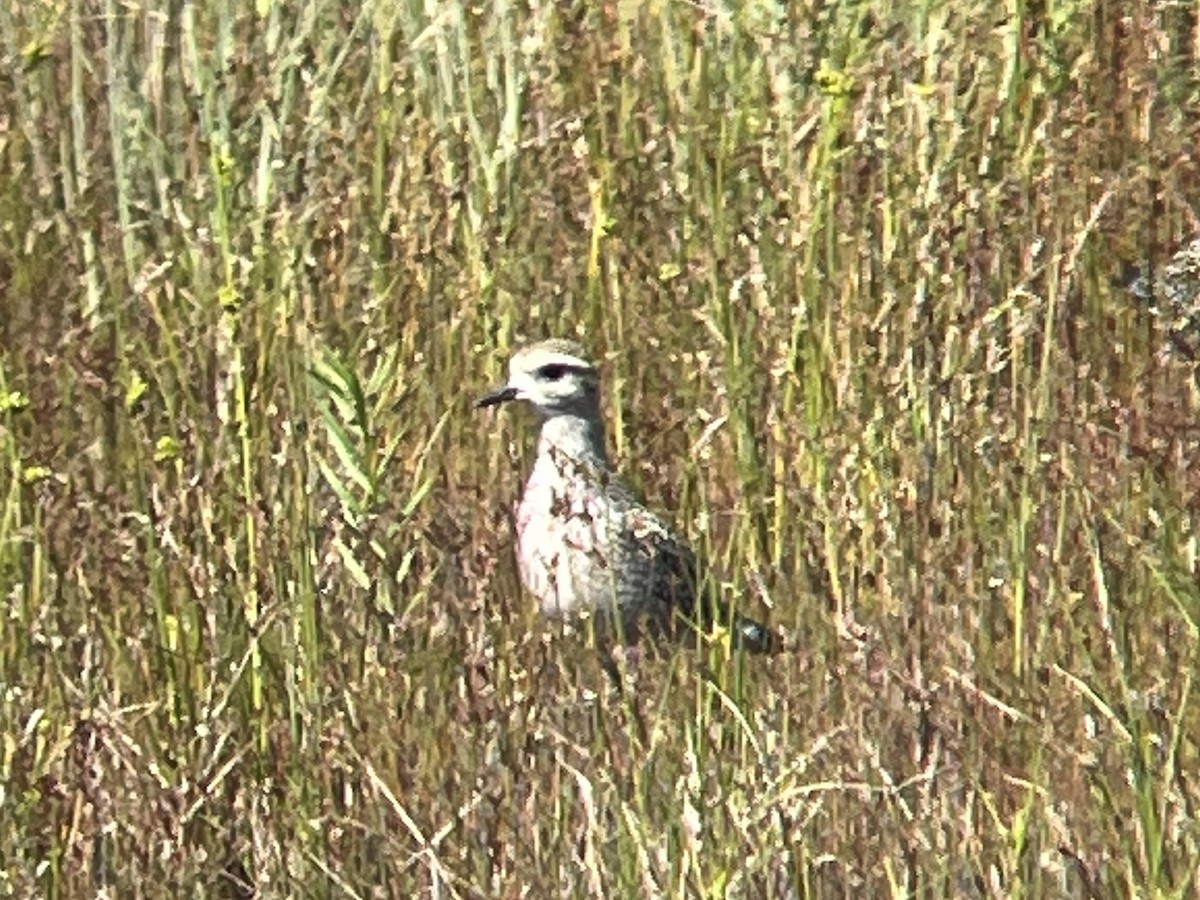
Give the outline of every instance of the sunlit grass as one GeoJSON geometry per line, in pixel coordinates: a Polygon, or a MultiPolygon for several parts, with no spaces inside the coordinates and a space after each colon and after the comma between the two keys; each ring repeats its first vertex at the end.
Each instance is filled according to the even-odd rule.
{"type": "Polygon", "coordinates": [[[1192,694],[1200,609],[1196,525],[1200,446],[1193,367],[1158,353],[1163,333],[1112,284],[1121,263],[1175,248],[1197,223],[1195,25],[1179,7],[1132,8],[1103,0],[999,11],[984,4],[667,5],[237,4],[209,1],[170,6],[11,4],[0,10],[7,122],[0,132],[0,578],[6,602],[0,656],[0,891],[17,896],[135,895],[556,896],[1189,896],[1200,860],[1193,820],[1199,720],[1192,694]],[[774,659],[742,658],[720,634],[694,648],[656,648],[614,670],[578,636],[537,618],[512,565],[510,509],[529,460],[529,421],[470,409],[520,342],[548,335],[579,337],[601,362],[611,447],[624,473],[701,548],[722,596],[771,621],[790,647],[774,659]]]}

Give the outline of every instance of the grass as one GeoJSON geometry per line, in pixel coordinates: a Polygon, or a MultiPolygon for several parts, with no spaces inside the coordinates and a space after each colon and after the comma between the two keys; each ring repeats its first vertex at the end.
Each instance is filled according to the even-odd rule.
{"type": "Polygon", "coordinates": [[[0,287],[0,580],[6,600],[0,647],[0,895],[21,897],[168,896],[1186,897],[1196,893],[1199,711],[1193,695],[1200,614],[1197,526],[1200,446],[1194,369],[1158,353],[1163,335],[1111,282],[1124,260],[1161,259],[1193,229],[1198,205],[1196,14],[1187,4],[1045,3],[556,4],[82,3],[39,0],[0,8],[0,287]],[[775,624],[793,648],[775,659],[742,659],[719,640],[691,652],[651,654],[616,692],[587,644],[539,621],[516,580],[508,509],[529,459],[528,422],[469,409],[515,345],[547,334],[580,337],[602,362],[612,447],[628,476],[706,552],[722,592],[775,624]]]}

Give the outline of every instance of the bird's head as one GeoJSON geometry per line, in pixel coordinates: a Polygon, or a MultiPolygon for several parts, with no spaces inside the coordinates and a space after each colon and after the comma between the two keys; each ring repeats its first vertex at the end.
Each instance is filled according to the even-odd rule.
{"type": "Polygon", "coordinates": [[[477,408],[489,407],[513,400],[527,402],[542,422],[558,416],[570,416],[588,419],[598,418],[599,412],[599,378],[596,368],[587,360],[581,347],[572,341],[549,339],[518,350],[510,359],[508,381],[480,398],[474,403],[477,408]]]}

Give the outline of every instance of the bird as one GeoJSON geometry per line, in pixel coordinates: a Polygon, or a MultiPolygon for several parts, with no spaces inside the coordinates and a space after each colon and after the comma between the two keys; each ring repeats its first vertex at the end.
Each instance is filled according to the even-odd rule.
{"type": "Polygon", "coordinates": [[[1127,267],[1123,274],[1124,287],[1133,298],[1146,306],[1162,327],[1167,337],[1169,349],[1177,355],[1194,362],[1200,362],[1200,234],[1181,248],[1159,269],[1152,271],[1148,265],[1127,267]]]}
{"type": "Polygon", "coordinates": [[[729,627],[732,641],[754,654],[777,650],[776,636],[765,626],[740,614],[731,615],[711,596],[703,595],[696,556],[688,542],[647,506],[613,468],[606,450],[606,432],[600,406],[600,377],[578,342],[552,338],[518,349],[509,360],[507,382],[475,400],[475,408],[482,409],[516,401],[531,407],[540,428],[536,457],[514,514],[519,578],[547,616],[561,618],[581,614],[591,615],[600,633],[615,633],[622,643],[635,644],[648,635],[687,635],[690,626],[708,629],[719,622],[729,627]]]}

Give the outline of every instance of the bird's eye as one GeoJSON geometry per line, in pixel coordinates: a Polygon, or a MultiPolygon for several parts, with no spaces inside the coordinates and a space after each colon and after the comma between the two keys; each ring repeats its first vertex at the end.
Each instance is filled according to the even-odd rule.
{"type": "Polygon", "coordinates": [[[540,378],[549,381],[556,381],[562,378],[566,371],[566,367],[558,364],[548,364],[540,368],[539,373],[540,378]]]}

